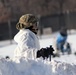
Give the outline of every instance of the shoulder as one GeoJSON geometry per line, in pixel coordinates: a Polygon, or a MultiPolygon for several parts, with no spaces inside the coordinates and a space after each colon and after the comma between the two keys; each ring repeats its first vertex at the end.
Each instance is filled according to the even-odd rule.
{"type": "Polygon", "coordinates": [[[57,38],[61,37],[63,36],[59,33],[57,37],[59,37],[57,38]]]}
{"type": "Polygon", "coordinates": [[[23,29],[22,29],[14,36],[14,40],[18,42],[20,40],[26,38],[29,34],[29,32],[27,30],[23,29]]]}

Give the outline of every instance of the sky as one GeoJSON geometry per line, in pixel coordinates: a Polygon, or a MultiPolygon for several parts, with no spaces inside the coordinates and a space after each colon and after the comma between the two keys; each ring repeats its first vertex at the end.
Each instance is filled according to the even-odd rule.
{"type": "MultiPolygon", "coordinates": [[[[39,59],[32,60],[34,59],[27,59],[23,58],[19,59],[13,59],[14,49],[16,48],[17,44],[15,42],[11,44],[10,45],[10,41],[9,40],[5,41],[1,41],[0,44],[0,75],[76,75],[76,55],[75,57],[74,53],[76,50],[76,45],[75,47],[76,43],[75,41],[76,37],[76,34],[75,33],[68,36],[68,40],[66,40],[70,43],[72,51],[72,54],[68,55],[67,54],[63,55],[59,56],[61,57],[57,57],[53,58],[53,56],[51,61],[47,60],[39,59]],[[8,56],[6,55],[10,56],[10,59],[5,59],[5,56],[8,56]]],[[[54,35],[53,37],[49,36],[49,37],[39,39],[40,43],[40,47],[42,48],[43,47],[50,47],[48,46],[52,45],[54,49],[55,47],[55,41],[56,37],[54,35]]]]}

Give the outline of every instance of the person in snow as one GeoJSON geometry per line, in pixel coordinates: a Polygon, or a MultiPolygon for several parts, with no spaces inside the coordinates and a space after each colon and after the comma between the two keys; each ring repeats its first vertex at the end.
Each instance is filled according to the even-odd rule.
{"type": "Polygon", "coordinates": [[[64,46],[67,39],[67,29],[64,27],[62,27],[59,34],[58,35],[56,42],[57,44],[57,50],[60,50],[63,54],[64,52],[64,46]]]}
{"type": "Polygon", "coordinates": [[[16,28],[20,31],[14,36],[14,40],[17,42],[17,46],[14,52],[14,56],[15,58],[19,58],[23,57],[28,58],[35,59],[36,57],[37,50],[41,49],[40,48],[39,41],[37,35],[36,35],[38,31],[38,18],[32,14],[24,14],[26,15],[22,15],[20,18],[18,24],[17,22],[16,28]]]}
{"type": "Polygon", "coordinates": [[[19,31],[14,37],[14,39],[17,43],[18,44],[15,50],[14,55],[15,58],[21,58],[21,57],[33,59],[42,57],[43,58],[48,56],[51,55],[53,55],[53,53],[54,50],[51,45],[48,49],[46,48],[42,48],[40,49],[39,41],[37,35],[36,35],[38,31],[38,18],[32,14],[24,14],[26,15],[22,15],[20,19],[19,20],[19,21],[16,26],[16,27],[19,31]],[[45,53],[48,52],[47,55],[47,56],[46,55],[45,53]]]}

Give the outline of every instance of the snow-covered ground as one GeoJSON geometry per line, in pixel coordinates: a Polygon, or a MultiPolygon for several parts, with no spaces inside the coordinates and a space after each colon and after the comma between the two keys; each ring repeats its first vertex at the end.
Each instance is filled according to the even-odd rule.
{"type": "MultiPolygon", "coordinates": [[[[66,40],[70,43],[72,50],[72,54],[70,55],[63,55],[59,57],[52,58],[52,61],[47,60],[43,60],[39,59],[33,60],[21,58],[20,60],[13,60],[12,57],[13,59],[14,50],[16,47],[16,43],[13,41],[11,45],[9,40],[5,41],[1,41],[0,44],[0,75],[76,75],[76,55],[75,57],[74,53],[76,50],[76,43],[75,38],[76,40],[76,34],[74,34],[76,33],[72,34],[68,36],[68,40],[66,40]],[[5,56],[8,56],[6,55],[10,56],[11,59],[6,59],[5,60],[5,56]]],[[[49,36],[45,37],[47,36],[42,36],[40,40],[39,38],[41,49],[42,47],[46,48],[44,47],[50,47],[48,46],[53,45],[54,48],[55,38],[57,37],[53,36],[51,36],[47,37],[49,36]],[[43,38],[44,37],[46,38],[43,38]]]]}

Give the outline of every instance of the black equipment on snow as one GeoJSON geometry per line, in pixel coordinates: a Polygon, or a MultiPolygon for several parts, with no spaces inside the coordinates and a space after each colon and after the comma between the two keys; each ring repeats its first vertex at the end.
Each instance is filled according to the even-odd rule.
{"type": "Polygon", "coordinates": [[[54,58],[54,53],[53,52],[54,50],[52,46],[44,48],[41,48],[41,49],[37,51],[37,58],[38,58],[42,57],[43,59],[48,58],[50,57],[50,61],[51,61],[51,54],[54,58]]]}

